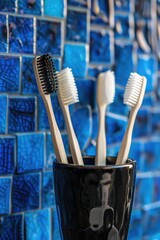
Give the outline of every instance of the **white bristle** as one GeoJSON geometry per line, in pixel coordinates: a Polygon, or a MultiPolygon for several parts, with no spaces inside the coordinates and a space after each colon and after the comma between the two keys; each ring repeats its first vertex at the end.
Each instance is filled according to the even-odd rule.
{"type": "Polygon", "coordinates": [[[64,105],[68,105],[73,104],[79,101],[78,95],[78,91],[76,85],[74,77],[70,68],[65,68],[57,74],[58,78],[58,88],[61,99],[64,105]]]}
{"type": "Polygon", "coordinates": [[[126,86],[124,96],[124,103],[133,107],[137,102],[139,98],[141,91],[143,83],[143,77],[136,73],[131,73],[126,86]]]}
{"type": "Polygon", "coordinates": [[[114,101],[115,91],[115,77],[114,72],[113,72],[109,70],[109,71],[102,73],[100,73],[98,77],[97,96],[97,102],[100,104],[110,104],[114,101]]]}

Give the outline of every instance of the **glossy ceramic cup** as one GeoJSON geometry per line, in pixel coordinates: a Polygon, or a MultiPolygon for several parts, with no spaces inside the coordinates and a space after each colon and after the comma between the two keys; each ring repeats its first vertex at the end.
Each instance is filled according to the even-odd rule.
{"type": "Polygon", "coordinates": [[[116,159],[111,157],[107,158],[107,166],[94,166],[94,157],[84,157],[85,166],[81,166],[70,164],[54,163],[54,178],[56,202],[59,220],[61,236],[61,240],[126,240],[127,238],[131,212],[133,199],[135,181],[136,167],[135,161],[129,159],[125,165],[114,165],[116,159]]]}

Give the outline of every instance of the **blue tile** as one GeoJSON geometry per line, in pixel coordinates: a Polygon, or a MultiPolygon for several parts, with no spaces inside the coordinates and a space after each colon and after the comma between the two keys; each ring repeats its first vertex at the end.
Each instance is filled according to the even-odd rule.
{"type": "Polygon", "coordinates": [[[160,100],[160,75],[157,80],[157,83],[156,94],[159,102],[160,100]]]}
{"type": "MultiPolygon", "coordinates": [[[[64,145],[67,157],[68,156],[70,156],[71,155],[69,147],[69,143],[68,134],[64,133],[62,134],[62,138],[64,145]]],[[[70,110],[70,112],[71,112],[71,111],[70,110]]]]}
{"type": "Polygon", "coordinates": [[[32,66],[33,58],[31,57],[22,57],[22,93],[27,94],[38,93],[38,90],[36,81],[35,76],[33,70],[33,64],[32,66]]]}
{"type": "Polygon", "coordinates": [[[115,4],[115,10],[117,11],[128,12],[132,10],[134,4],[132,0],[119,0],[114,2],[115,4]]]}
{"type": "Polygon", "coordinates": [[[1,111],[0,120],[0,133],[6,133],[7,125],[7,97],[5,95],[1,95],[0,98],[0,107],[1,111]]]}
{"type": "Polygon", "coordinates": [[[137,65],[137,71],[140,75],[144,75],[147,79],[147,83],[146,92],[148,92],[153,91],[157,80],[156,74],[157,70],[157,61],[155,57],[153,56],[140,55],[138,56],[137,65]]]}
{"type": "MultiPolygon", "coordinates": [[[[0,15],[0,52],[6,52],[7,50],[7,29],[6,20],[6,16],[4,15],[0,15]]],[[[1,2],[0,4],[1,6],[1,2]]]]}
{"type": "Polygon", "coordinates": [[[130,26],[133,26],[133,19],[131,19],[131,15],[117,14],[116,13],[115,20],[115,26],[116,24],[115,31],[115,38],[118,39],[133,39],[134,35],[133,34],[133,28],[130,26]]]}
{"type": "Polygon", "coordinates": [[[15,157],[16,143],[15,139],[16,140],[14,136],[2,136],[4,137],[0,137],[0,174],[9,174],[14,173],[15,167],[15,157]]]}
{"type": "Polygon", "coordinates": [[[140,210],[133,210],[132,213],[131,217],[131,221],[129,230],[128,239],[133,240],[140,239],[138,240],[142,239],[143,234],[142,219],[142,211],[140,210]]]}
{"type": "MultiPolygon", "coordinates": [[[[50,129],[49,124],[47,113],[43,102],[41,97],[39,95],[38,100],[38,122],[39,130],[48,130],[50,129]]],[[[55,116],[57,123],[58,126],[60,130],[64,130],[65,128],[65,123],[64,119],[63,114],[59,105],[59,104],[58,100],[57,95],[53,94],[51,98],[53,108],[55,116]]]]}
{"type": "Polygon", "coordinates": [[[3,214],[8,214],[10,211],[10,206],[11,190],[11,181],[12,181],[11,177],[4,177],[6,178],[0,177],[0,215],[3,214]]]}
{"type": "Polygon", "coordinates": [[[97,139],[98,131],[98,116],[97,112],[92,112],[92,130],[91,139],[97,140],[95,139],[97,139]]]}
{"type": "Polygon", "coordinates": [[[59,216],[58,216],[56,208],[54,208],[52,214],[52,234],[53,238],[51,239],[55,240],[59,240],[63,238],[62,237],[59,229],[59,221],[58,220],[59,216]]]}
{"type": "Polygon", "coordinates": [[[54,0],[44,0],[44,15],[55,17],[62,18],[64,17],[65,9],[66,5],[65,7],[65,3],[64,0],[58,0],[60,1],[54,0]]]}
{"type": "Polygon", "coordinates": [[[0,73],[1,71],[0,80],[0,92],[18,92],[20,87],[20,62],[19,57],[12,57],[0,56],[0,73]]]}
{"type": "Polygon", "coordinates": [[[144,145],[142,141],[140,140],[132,140],[130,149],[129,154],[129,158],[130,158],[136,161],[137,166],[135,167],[137,167],[137,171],[141,171],[141,172],[143,171],[143,167],[144,163],[143,159],[144,145]]]}
{"type": "Polygon", "coordinates": [[[40,194],[40,174],[38,173],[33,173],[35,174],[16,175],[15,174],[13,178],[12,195],[12,212],[19,212],[28,210],[37,209],[39,208],[40,194]]]}
{"type": "Polygon", "coordinates": [[[88,0],[81,1],[73,0],[68,0],[67,3],[69,6],[74,6],[83,8],[87,8],[88,6],[88,0]]]}
{"type": "Polygon", "coordinates": [[[113,46],[113,41],[111,32],[103,29],[104,30],[100,30],[94,31],[92,30],[90,33],[90,62],[93,63],[103,63],[107,64],[112,63],[113,59],[113,50],[112,52],[113,46]]]}
{"type": "Polygon", "coordinates": [[[144,147],[144,153],[143,151],[144,158],[144,162],[143,171],[153,171],[158,170],[156,171],[160,170],[160,158],[159,151],[160,141],[157,139],[153,137],[153,138],[148,140],[148,141],[145,142],[144,147]]]}
{"type": "Polygon", "coordinates": [[[15,12],[16,10],[16,0],[6,0],[4,1],[0,1],[0,11],[5,12],[15,12]]]}
{"type": "Polygon", "coordinates": [[[40,54],[47,53],[59,56],[61,55],[61,22],[57,22],[41,20],[37,20],[37,46],[36,50],[37,54],[40,54]]]}
{"type": "Polygon", "coordinates": [[[9,16],[9,52],[14,53],[33,53],[33,19],[31,18],[26,18],[14,16],[9,16]]]}
{"type": "Polygon", "coordinates": [[[18,134],[17,137],[17,144],[18,142],[17,149],[17,169],[18,173],[20,173],[30,171],[34,171],[39,170],[44,168],[44,133],[33,133],[29,134],[18,134]]]}
{"type": "Polygon", "coordinates": [[[51,222],[50,218],[51,218],[50,210],[49,209],[45,209],[43,210],[38,211],[27,213],[26,213],[24,218],[25,224],[25,239],[28,240],[47,240],[51,239],[51,222]]]}
{"type": "Polygon", "coordinates": [[[85,150],[85,155],[90,156],[96,156],[96,148],[95,144],[96,144],[95,140],[91,140],[91,141],[85,150]]]}
{"type": "Polygon", "coordinates": [[[56,158],[53,146],[51,134],[49,133],[47,133],[46,136],[46,166],[45,164],[46,169],[52,169],[53,167],[53,162],[54,162],[56,158]]]}
{"type": "Polygon", "coordinates": [[[159,126],[160,112],[158,108],[157,110],[153,111],[149,114],[151,114],[151,123],[150,121],[151,126],[151,130],[152,134],[155,134],[153,135],[159,136],[160,134],[160,124],[159,126]]]}
{"type": "Polygon", "coordinates": [[[24,240],[23,227],[23,218],[22,214],[19,214],[15,215],[11,215],[5,216],[0,218],[0,239],[10,240],[24,240]]]}
{"type": "Polygon", "coordinates": [[[18,12],[21,14],[30,14],[37,15],[41,15],[41,0],[27,0],[29,1],[18,0],[18,12]]]}
{"type": "Polygon", "coordinates": [[[8,125],[8,131],[11,132],[22,132],[35,131],[35,98],[33,97],[26,98],[22,97],[16,97],[18,98],[12,97],[10,97],[9,100],[9,106],[8,125]]]}
{"type": "Polygon", "coordinates": [[[67,26],[66,35],[66,40],[68,41],[83,42],[87,42],[88,40],[87,34],[88,36],[87,29],[87,12],[81,12],[70,10],[68,10],[67,15],[67,23],[66,28],[67,26]]]}
{"type": "Polygon", "coordinates": [[[76,135],[81,149],[82,151],[85,148],[88,142],[90,137],[91,137],[92,123],[91,112],[91,108],[89,106],[85,107],[77,108],[71,116],[72,117],[72,121],[75,132],[76,135]]]}
{"type": "Polygon", "coordinates": [[[116,144],[112,144],[107,146],[107,154],[108,156],[112,156],[117,157],[120,147],[120,143],[116,144]]]}
{"type": "Polygon", "coordinates": [[[84,78],[86,76],[87,66],[87,54],[88,56],[87,47],[84,45],[79,45],[65,44],[64,49],[64,59],[63,68],[69,67],[72,68],[73,73],[74,77],[80,78],[84,78]]]}
{"type": "Polygon", "coordinates": [[[91,23],[94,24],[99,25],[103,25],[105,26],[109,24],[109,5],[108,1],[104,0],[97,0],[95,3],[95,0],[92,0],[91,3],[91,23]]]}
{"type": "Polygon", "coordinates": [[[55,66],[56,70],[59,71],[61,70],[61,59],[59,58],[53,58],[53,59],[55,66]]]}
{"type": "Polygon", "coordinates": [[[149,121],[150,113],[148,109],[140,109],[137,115],[136,120],[134,125],[133,138],[139,137],[143,137],[151,135],[150,134],[150,128],[149,121]]]}
{"type": "Polygon", "coordinates": [[[156,177],[155,176],[154,185],[154,201],[157,202],[159,201],[160,197],[160,176],[156,177]]]}
{"type": "Polygon", "coordinates": [[[55,206],[55,195],[54,191],[53,176],[53,171],[49,171],[51,172],[43,172],[42,189],[42,207],[45,208],[55,206]]]}
{"type": "Polygon", "coordinates": [[[88,76],[93,78],[97,78],[100,73],[103,72],[107,72],[105,71],[109,70],[109,68],[102,65],[95,66],[93,65],[94,66],[89,66],[88,69],[88,76]]]}
{"type": "Polygon", "coordinates": [[[126,85],[131,72],[134,70],[133,55],[133,46],[129,44],[124,45],[124,44],[120,45],[115,45],[115,75],[116,83],[120,85],[125,86],[126,85]]]}

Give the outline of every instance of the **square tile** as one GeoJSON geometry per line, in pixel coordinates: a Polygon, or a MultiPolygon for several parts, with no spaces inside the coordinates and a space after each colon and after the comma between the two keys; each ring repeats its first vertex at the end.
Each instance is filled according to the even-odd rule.
{"type": "Polygon", "coordinates": [[[90,62],[93,63],[98,63],[111,64],[113,61],[113,36],[112,32],[104,29],[100,30],[91,30],[90,35],[90,62]]]}
{"type": "Polygon", "coordinates": [[[25,239],[28,240],[47,240],[51,239],[51,214],[49,209],[43,209],[43,210],[32,212],[26,213],[24,217],[25,227],[25,231],[24,229],[25,235],[25,239]]]}
{"type": "Polygon", "coordinates": [[[14,16],[9,16],[9,52],[12,53],[33,53],[33,19],[31,18],[26,18],[14,16]]]}
{"type": "Polygon", "coordinates": [[[23,230],[24,232],[23,225],[23,216],[22,214],[18,214],[16,215],[12,215],[4,216],[0,218],[0,239],[12,240],[16,239],[19,240],[23,240],[24,238],[23,230]]]}
{"type": "Polygon", "coordinates": [[[51,207],[55,206],[55,195],[54,190],[53,175],[53,171],[43,172],[42,181],[42,207],[44,208],[51,207]]]}
{"type": "Polygon", "coordinates": [[[65,16],[65,11],[66,7],[65,0],[58,0],[60,1],[54,0],[44,0],[44,15],[53,17],[62,18],[65,16]]]}
{"type": "Polygon", "coordinates": [[[129,14],[123,15],[125,14],[116,14],[115,19],[115,38],[118,39],[128,39],[133,40],[134,36],[134,30],[133,25],[134,27],[133,15],[129,14]]]}
{"type": "Polygon", "coordinates": [[[34,173],[32,174],[16,175],[15,174],[13,178],[12,195],[12,212],[20,212],[29,210],[38,209],[40,205],[40,174],[38,173],[34,173]]]}
{"type": "Polygon", "coordinates": [[[107,25],[109,24],[109,1],[105,0],[91,0],[91,24],[102,25],[106,26],[107,25]]]}
{"type": "Polygon", "coordinates": [[[74,77],[81,78],[85,78],[87,69],[88,55],[88,49],[86,45],[79,45],[65,44],[64,47],[64,57],[63,68],[69,67],[72,68],[73,73],[74,77]]]}
{"type": "Polygon", "coordinates": [[[7,96],[5,95],[1,95],[0,98],[0,107],[1,111],[0,118],[0,133],[6,133],[7,127],[7,116],[8,112],[7,111],[8,105],[7,96]]]}
{"type": "Polygon", "coordinates": [[[44,133],[33,133],[29,134],[18,134],[17,137],[17,169],[18,173],[20,173],[30,171],[36,171],[44,168],[44,133]]]}
{"type": "Polygon", "coordinates": [[[36,120],[35,117],[35,109],[36,101],[35,97],[30,97],[26,98],[24,97],[10,97],[9,100],[9,105],[8,124],[8,131],[11,132],[24,132],[35,131],[36,120]]]}
{"type": "Polygon", "coordinates": [[[67,21],[66,28],[67,26],[66,33],[66,39],[67,41],[84,42],[88,42],[87,22],[87,12],[81,12],[70,10],[68,10],[67,15],[67,21]]]}
{"type": "MultiPolygon", "coordinates": [[[[0,15],[0,52],[7,52],[7,36],[8,38],[7,34],[7,30],[6,17],[5,15],[4,15],[0,15]]],[[[1,2],[0,4],[1,6],[1,2]]]]}
{"type": "Polygon", "coordinates": [[[17,8],[16,7],[16,1],[18,0],[6,0],[4,1],[0,1],[0,11],[3,12],[15,12],[17,8]]]}
{"type": "Polygon", "coordinates": [[[76,83],[78,91],[79,101],[80,105],[91,105],[93,107],[95,103],[96,93],[96,82],[91,80],[76,80],[76,83]]]}
{"type": "Polygon", "coordinates": [[[29,0],[25,1],[21,0],[18,0],[18,12],[21,14],[26,14],[41,15],[41,0],[29,0]]]}
{"type": "Polygon", "coordinates": [[[36,53],[38,54],[42,54],[47,53],[59,56],[61,56],[61,34],[61,22],[48,21],[42,20],[37,20],[37,46],[36,53]]]}
{"type": "Polygon", "coordinates": [[[10,210],[10,206],[11,190],[11,186],[12,178],[10,177],[0,177],[0,215],[3,214],[9,214],[10,210]]]}
{"type": "Polygon", "coordinates": [[[12,57],[4,56],[0,56],[0,73],[1,71],[0,80],[0,92],[19,92],[20,84],[20,62],[19,57],[12,57]]]}
{"type": "Polygon", "coordinates": [[[16,144],[16,140],[14,136],[2,136],[4,137],[0,137],[0,174],[13,174],[15,169],[15,158],[16,144]]]}

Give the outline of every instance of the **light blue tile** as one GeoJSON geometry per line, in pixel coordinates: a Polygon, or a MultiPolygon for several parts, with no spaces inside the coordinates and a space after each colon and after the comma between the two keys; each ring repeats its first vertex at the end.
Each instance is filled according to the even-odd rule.
{"type": "Polygon", "coordinates": [[[44,13],[46,16],[50,16],[54,17],[63,18],[65,13],[65,0],[58,0],[60,1],[54,0],[44,0],[44,13]]]}
{"type": "Polygon", "coordinates": [[[62,235],[60,233],[59,225],[58,218],[60,217],[58,217],[56,208],[54,208],[52,214],[52,240],[58,240],[62,239],[62,235]]]}
{"type": "Polygon", "coordinates": [[[38,211],[26,213],[24,217],[25,227],[25,239],[28,240],[47,240],[51,239],[51,217],[50,210],[48,209],[44,209],[38,211]]]}
{"type": "MultiPolygon", "coordinates": [[[[6,16],[4,15],[0,15],[0,52],[7,52],[7,31],[6,16]]],[[[1,6],[1,2],[0,4],[1,6]]]]}
{"type": "Polygon", "coordinates": [[[43,172],[43,174],[42,179],[43,177],[42,184],[42,207],[44,208],[51,207],[55,206],[55,195],[54,191],[53,176],[53,171],[49,171],[51,172],[43,172]]]}
{"type": "Polygon", "coordinates": [[[93,145],[93,141],[95,144],[95,142],[96,141],[92,140],[91,141],[85,150],[85,154],[83,155],[92,156],[96,156],[96,147],[94,143],[93,145]]]}
{"type": "Polygon", "coordinates": [[[120,143],[116,144],[112,144],[107,146],[107,155],[110,156],[117,157],[118,155],[118,153],[120,149],[120,143]]]}
{"type": "Polygon", "coordinates": [[[132,212],[130,226],[128,235],[128,239],[133,240],[141,240],[143,235],[143,229],[141,221],[142,221],[142,211],[140,210],[133,210],[132,212]]]}
{"type": "Polygon", "coordinates": [[[0,177],[0,215],[3,214],[9,214],[10,210],[10,206],[11,190],[11,181],[12,181],[11,177],[5,177],[7,178],[0,177]]]}
{"type": "Polygon", "coordinates": [[[63,68],[69,67],[72,68],[74,77],[81,78],[85,78],[87,69],[87,54],[88,56],[87,47],[84,45],[79,45],[65,44],[64,49],[64,59],[63,68]]]}
{"type": "Polygon", "coordinates": [[[33,0],[35,1],[30,0],[26,1],[20,0],[18,0],[18,12],[21,14],[28,14],[37,15],[41,15],[41,0],[33,0]]]}
{"type": "Polygon", "coordinates": [[[44,133],[33,133],[29,134],[18,134],[17,137],[17,171],[20,173],[30,171],[34,171],[39,170],[44,168],[44,133]]]}
{"type": "Polygon", "coordinates": [[[136,165],[137,171],[141,172],[143,171],[144,163],[143,155],[144,149],[144,145],[142,141],[140,140],[132,140],[130,149],[129,154],[129,158],[130,158],[136,161],[136,165]]]}
{"type": "Polygon", "coordinates": [[[7,125],[7,112],[8,114],[7,110],[7,106],[8,108],[7,103],[7,96],[5,95],[1,95],[0,98],[0,107],[1,111],[0,120],[0,133],[6,133],[7,125]]]}

